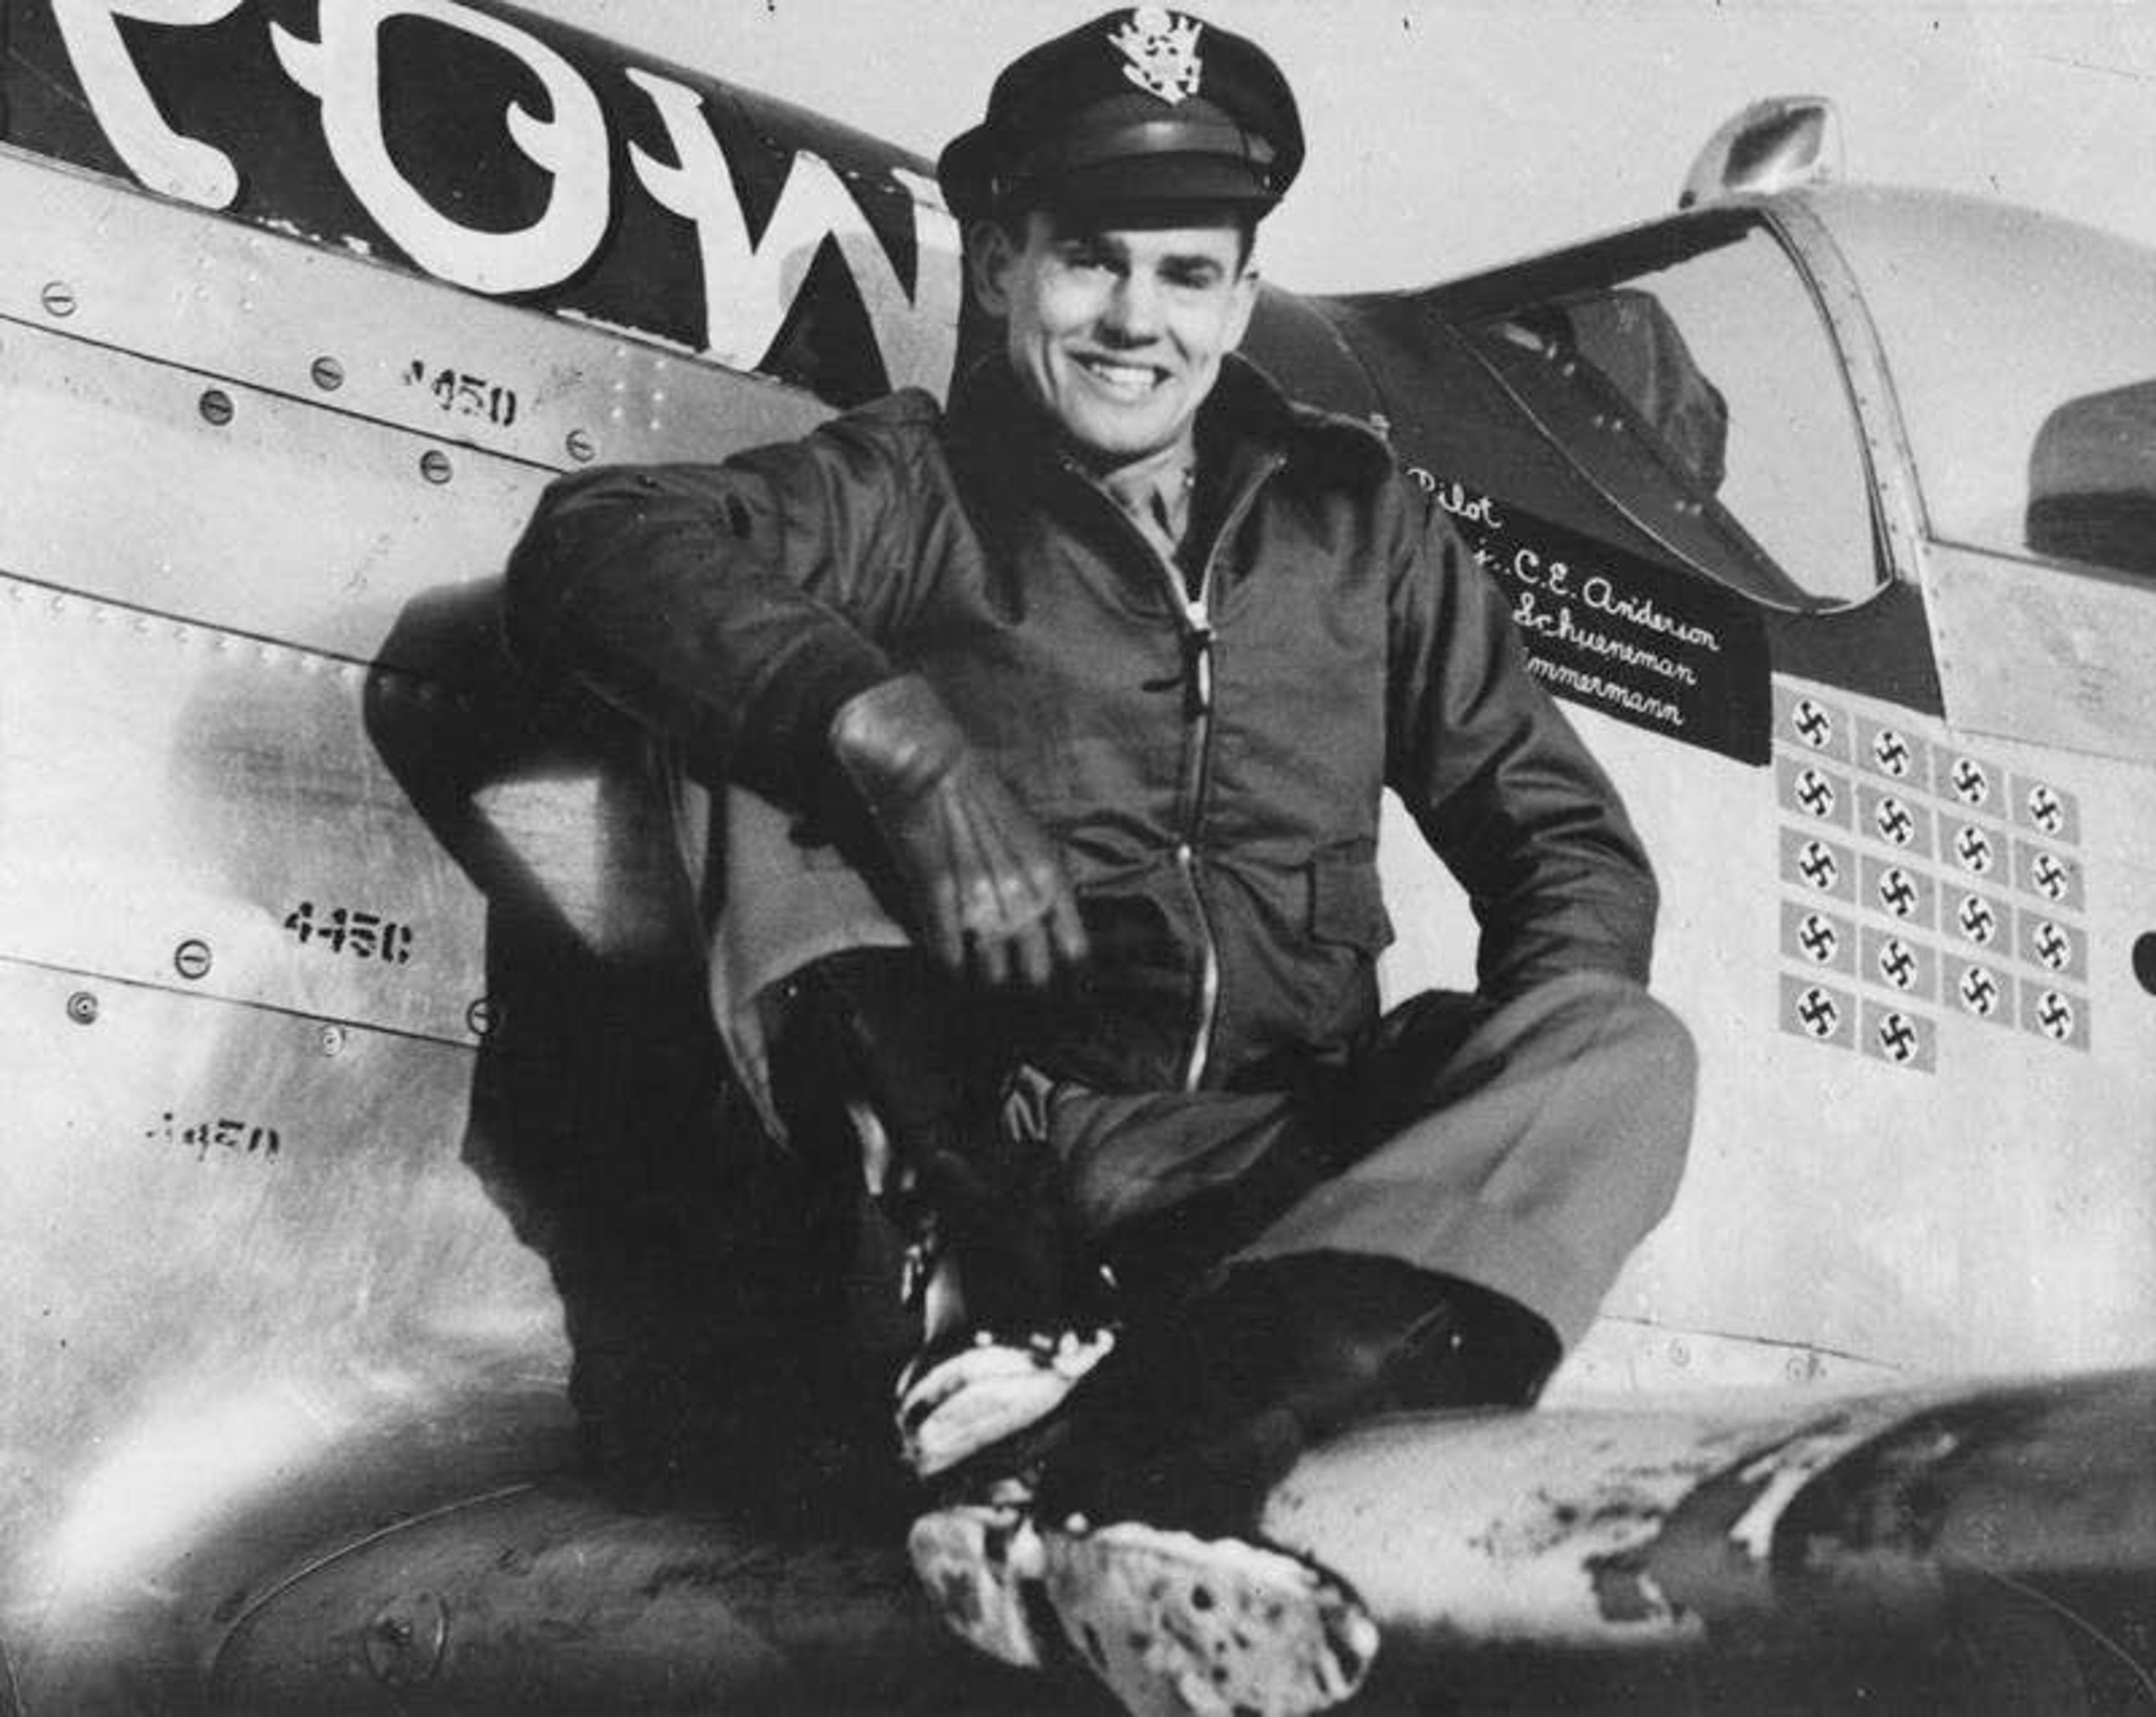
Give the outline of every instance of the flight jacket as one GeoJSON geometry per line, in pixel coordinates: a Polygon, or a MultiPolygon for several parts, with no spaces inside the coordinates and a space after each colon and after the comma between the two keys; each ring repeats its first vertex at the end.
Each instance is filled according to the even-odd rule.
{"type": "Polygon", "coordinates": [[[825,733],[844,700],[899,671],[923,674],[1063,851],[1094,945],[1086,968],[1045,996],[1013,1004],[1024,1057],[1046,1072],[1108,1090],[1288,1089],[1339,1065],[1377,1014],[1376,958],[1393,937],[1375,867],[1381,793],[1391,787],[1468,894],[1480,927],[1477,988],[1494,1001],[1583,967],[1646,980],[1657,898],[1652,872],[1613,787],[1527,669],[1502,595],[1430,499],[1399,474],[1383,441],[1361,424],[1288,403],[1256,369],[1231,357],[1198,418],[1199,481],[1183,570],[1164,558],[1063,446],[998,357],[963,378],[947,416],[927,393],[909,389],[829,421],[806,437],[711,465],[602,468],[552,485],[509,566],[506,629],[513,650],[541,672],[567,673],[671,740],[690,774],[715,787],[732,781],[805,811],[831,772],[825,733]]]}

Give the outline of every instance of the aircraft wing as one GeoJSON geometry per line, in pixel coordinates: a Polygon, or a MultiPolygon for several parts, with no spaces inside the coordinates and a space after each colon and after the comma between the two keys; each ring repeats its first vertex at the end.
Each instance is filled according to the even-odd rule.
{"type": "MultiPolygon", "coordinates": [[[[1310,1457],[1276,1492],[1265,1523],[1276,1541],[1315,1555],[1353,1584],[1379,1622],[1383,1645],[1358,1709],[1845,1710],[1851,1708],[2128,1711],[2149,1699],[2156,1589],[2147,1557],[2156,1504],[2148,1450],[2156,1377],[2141,1371],[2018,1385],[1945,1385],[1794,1404],[1751,1397],[1649,1407],[1391,1418],[1310,1457]]],[[[941,1641],[889,1529],[880,1535],[825,1524],[790,1537],[703,1519],[629,1519],[583,1493],[542,1483],[475,1499],[358,1545],[250,1605],[218,1642],[211,1694],[219,1709],[314,1709],[365,1660],[380,1684],[434,1709],[1086,1709],[1096,1699],[1075,1660],[1038,1682],[963,1656],[941,1641]]]]}

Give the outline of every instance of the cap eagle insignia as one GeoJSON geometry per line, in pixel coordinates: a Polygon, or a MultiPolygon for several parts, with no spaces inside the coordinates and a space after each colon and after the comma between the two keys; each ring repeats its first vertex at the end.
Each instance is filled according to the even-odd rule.
{"type": "Polygon", "coordinates": [[[1124,75],[1135,85],[1164,101],[1174,102],[1197,95],[1203,71],[1197,45],[1202,26],[1198,21],[1177,16],[1163,7],[1137,8],[1109,40],[1125,56],[1124,75]]]}

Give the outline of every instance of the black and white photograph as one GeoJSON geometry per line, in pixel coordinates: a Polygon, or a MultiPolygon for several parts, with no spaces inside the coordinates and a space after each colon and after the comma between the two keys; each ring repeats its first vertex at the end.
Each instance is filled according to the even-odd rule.
{"type": "Polygon", "coordinates": [[[2144,0],[0,0],[0,1717],[2156,1717],[2156,8],[2144,0]]]}

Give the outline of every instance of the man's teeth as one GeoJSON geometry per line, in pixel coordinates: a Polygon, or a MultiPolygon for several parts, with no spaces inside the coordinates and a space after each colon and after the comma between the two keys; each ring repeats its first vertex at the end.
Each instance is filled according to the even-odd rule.
{"type": "Polygon", "coordinates": [[[1159,378],[1158,373],[1149,367],[1116,364],[1097,360],[1085,360],[1085,366],[1090,372],[1113,387],[1129,391],[1145,391],[1156,385],[1159,378]]]}

